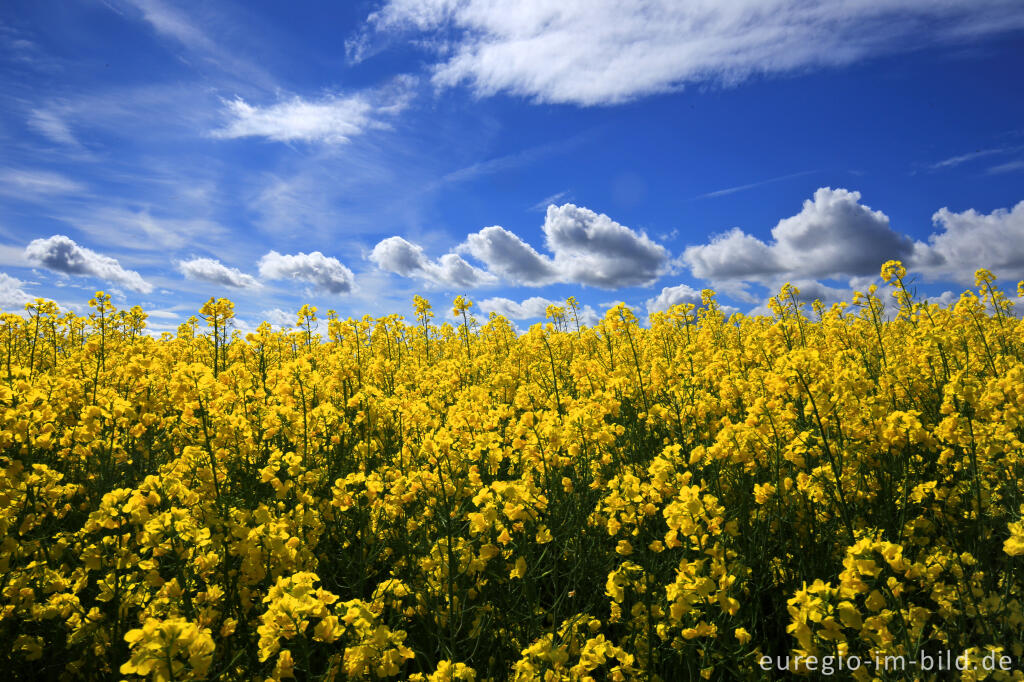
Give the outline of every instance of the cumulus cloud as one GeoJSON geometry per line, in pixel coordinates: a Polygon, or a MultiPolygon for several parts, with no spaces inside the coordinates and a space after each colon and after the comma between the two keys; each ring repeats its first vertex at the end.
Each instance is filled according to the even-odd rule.
{"type": "Polygon", "coordinates": [[[451,253],[443,255],[436,261],[431,261],[425,254],[422,247],[397,236],[393,236],[380,241],[371,252],[369,258],[383,270],[407,277],[415,277],[435,286],[469,289],[496,284],[498,279],[493,275],[470,264],[457,254],[451,253]]]}
{"type": "Polygon", "coordinates": [[[95,277],[111,283],[122,285],[134,291],[147,294],[153,291],[153,286],[144,280],[138,272],[124,269],[117,260],[80,246],[67,236],[55,235],[45,239],[35,239],[25,248],[25,257],[29,262],[63,274],[95,277]]]}
{"type": "Polygon", "coordinates": [[[372,41],[405,32],[427,32],[424,44],[435,47],[441,60],[434,68],[433,82],[441,88],[467,82],[480,96],[504,91],[539,101],[589,105],[618,103],[649,94],[676,90],[690,83],[714,82],[732,84],[756,74],[775,74],[813,67],[849,64],[866,57],[940,43],[970,40],[980,35],[1013,30],[1024,26],[1024,17],[1016,0],[867,0],[839,3],[822,0],[743,0],[739,2],[648,0],[640,6],[615,0],[524,0],[514,3],[497,3],[492,0],[389,0],[369,17],[363,33],[347,43],[354,57],[371,52],[372,41]]]}
{"type": "Polygon", "coordinates": [[[932,216],[933,223],[942,230],[929,236],[927,244],[917,242],[909,267],[923,272],[931,279],[947,277],[964,284],[973,284],[974,272],[980,268],[987,268],[999,277],[1016,281],[1024,277],[1024,200],[1011,209],[998,209],[986,215],[973,209],[958,213],[942,208],[932,216]]]}
{"type": "Polygon", "coordinates": [[[293,326],[297,318],[296,314],[287,312],[279,308],[273,308],[273,309],[261,311],[264,319],[274,325],[281,327],[293,326]]]}
{"type": "Polygon", "coordinates": [[[688,247],[681,258],[696,277],[713,280],[740,280],[773,283],[785,279],[808,279],[877,274],[880,265],[888,259],[907,259],[915,249],[909,238],[892,230],[887,215],[860,203],[861,193],[844,189],[819,188],[811,200],[806,200],[800,213],[780,221],[771,231],[772,240],[767,243],[736,228],[702,245],[688,247]]]}
{"type": "Polygon", "coordinates": [[[281,254],[273,250],[261,257],[258,265],[260,276],[269,279],[295,279],[311,283],[320,289],[335,294],[350,293],[354,285],[354,274],[336,258],[326,256],[317,250],[311,253],[281,254]]]}
{"type": "MultiPolygon", "coordinates": [[[[804,306],[805,314],[810,314],[810,306],[815,301],[820,301],[828,310],[834,303],[844,302],[851,303],[855,289],[863,289],[878,277],[863,277],[863,281],[851,280],[851,288],[842,288],[832,287],[820,282],[812,280],[794,280],[790,282],[799,292],[796,296],[796,301],[804,306]]],[[[747,315],[754,316],[762,315],[770,317],[774,315],[769,304],[769,297],[765,297],[758,305],[748,311],[747,315]]],[[[881,298],[883,309],[892,304],[892,300],[884,296],[881,298]]],[[[777,296],[779,292],[777,289],[771,292],[771,297],[777,296]]]]}
{"type": "Polygon", "coordinates": [[[587,208],[565,204],[561,206],[548,206],[542,230],[545,237],[545,245],[552,255],[543,255],[515,234],[499,226],[491,226],[469,236],[458,249],[485,263],[490,271],[514,283],[529,286],[542,286],[557,282],[579,283],[607,289],[650,284],[667,271],[669,263],[669,252],[642,232],[637,232],[587,208]]]}
{"type": "Polygon", "coordinates": [[[949,290],[947,290],[936,296],[930,296],[922,297],[930,303],[938,304],[941,308],[946,308],[955,303],[960,299],[960,294],[949,290]]]}
{"type": "Polygon", "coordinates": [[[458,249],[467,253],[488,266],[489,271],[515,283],[530,286],[543,286],[559,280],[559,272],[550,258],[542,255],[513,233],[499,226],[490,226],[468,236],[464,243],[458,249]]]}
{"type": "Polygon", "coordinates": [[[810,304],[817,300],[827,307],[835,303],[844,301],[851,302],[853,295],[853,289],[832,287],[813,280],[797,280],[791,283],[799,292],[796,296],[797,302],[810,304]]]}
{"type": "Polygon", "coordinates": [[[774,256],[771,247],[759,239],[745,233],[737,226],[727,232],[713,237],[709,243],[698,246],[688,247],[681,258],[690,268],[694,275],[706,279],[757,279],[781,273],[783,269],[774,256]]]}
{"type": "Polygon", "coordinates": [[[241,272],[240,270],[223,265],[219,260],[207,258],[197,258],[186,261],[178,262],[178,269],[186,278],[230,287],[255,289],[260,286],[259,282],[252,276],[241,272]]]}
{"type": "Polygon", "coordinates": [[[354,137],[370,129],[386,127],[385,118],[401,111],[411,98],[410,90],[413,80],[409,78],[400,78],[391,85],[380,90],[346,96],[331,95],[318,99],[307,99],[297,96],[264,106],[253,105],[241,98],[225,102],[227,123],[222,127],[211,132],[212,136],[222,138],[262,137],[273,141],[284,142],[300,141],[314,143],[337,144],[347,143],[354,137]]]}
{"type": "Polygon", "coordinates": [[[545,317],[547,308],[549,305],[565,306],[565,302],[539,297],[531,297],[519,302],[504,297],[496,297],[483,300],[479,304],[480,309],[487,313],[494,312],[509,319],[519,320],[545,317]]]}
{"type": "Polygon", "coordinates": [[[664,287],[660,293],[655,297],[648,299],[645,304],[649,315],[654,313],[667,311],[671,306],[682,304],[692,304],[699,307],[702,303],[701,292],[685,284],[681,284],[670,287],[664,287]]]}
{"type": "MultiPolygon", "coordinates": [[[[451,253],[441,256],[436,267],[437,272],[437,281],[446,283],[454,287],[472,288],[495,284],[498,280],[494,276],[470,264],[457,254],[451,253]]],[[[436,268],[431,262],[428,269],[432,271],[436,268]]]]}
{"type": "Polygon", "coordinates": [[[0,273],[0,309],[8,311],[20,311],[28,303],[32,302],[35,299],[21,288],[25,284],[20,280],[4,273],[0,273]]]}
{"type": "MultiPolygon", "coordinates": [[[[554,305],[566,308],[566,313],[572,316],[565,301],[560,301],[539,297],[531,297],[519,302],[503,297],[495,297],[483,300],[478,305],[481,311],[488,314],[494,312],[510,320],[517,320],[545,318],[547,306],[554,305]]],[[[578,310],[580,325],[591,326],[598,324],[599,318],[591,306],[586,305],[578,310]]]]}
{"type": "Polygon", "coordinates": [[[566,270],[569,280],[604,288],[650,284],[664,273],[669,259],[668,251],[641,232],[637,232],[612,220],[608,216],[571,204],[548,206],[544,228],[546,246],[555,254],[556,267],[566,270]]]}
{"type": "MultiPolygon", "coordinates": [[[[649,316],[657,312],[664,312],[674,305],[685,304],[691,304],[700,308],[703,304],[701,292],[683,284],[670,287],[666,287],[655,297],[649,299],[644,303],[649,316]]],[[[726,317],[738,312],[740,308],[718,302],[718,307],[726,317]]]]}

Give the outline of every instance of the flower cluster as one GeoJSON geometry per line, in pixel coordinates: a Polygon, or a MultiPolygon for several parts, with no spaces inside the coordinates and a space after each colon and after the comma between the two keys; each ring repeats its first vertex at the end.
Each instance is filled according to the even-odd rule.
{"type": "MultiPolygon", "coordinates": [[[[1024,326],[988,271],[950,307],[916,300],[900,262],[881,267],[887,293],[874,285],[847,303],[807,306],[791,284],[771,300],[772,317],[725,316],[708,290],[700,307],[680,304],[642,324],[624,304],[591,328],[580,324],[576,300],[548,308],[548,321],[519,334],[499,315],[478,321],[467,298],[454,300],[452,322],[436,323],[429,301],[416,297],[414,322],[394,316],[345,320],[304,305],[291,328],[232,332],[233,305],[213,298],[173,334],[149,335],[142,309],[119,310],[100,292],[85,317],[40,300],[0,319],[0,664],[7,679],[241,679],[584,680],[761,679],[763,657],[802,660],[790,672],[816,674],[807,661],[846,657],[917,660],[940,651],[966,652],[973,662],[995,652],[1010,666],[984,672],[991,679],[1024,679],[1024,326]]],[[[850,671],[859,679],[884,678],[883,670],[850,671]]],[[[984,677],[978,669],[959,672],[964,680],[984,677]]]]}

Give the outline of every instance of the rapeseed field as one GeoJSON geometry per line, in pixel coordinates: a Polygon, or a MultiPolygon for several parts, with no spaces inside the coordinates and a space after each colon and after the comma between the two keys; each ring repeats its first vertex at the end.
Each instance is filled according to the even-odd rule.
{"type": "Polygon", "coordinates": [[[580,326],[576,301],[548,309],[548,321],[520,334],[503,318],[475,319],[470,301],[456,298],[449,323],[418,297],[414,321],[394,316],[345,320],[304,306],[291,329],[232,332],[233,304],[213,298],[174,334],[148,335],[142,309],[118,310],[99,292],[84,317],[39,300],[20,315],[4,314],[0,331],[0,666],[4,679],[302,680],[659,680],[821,677],[823,660],[931,660],[948,650],[972,665],[954,673],[862,665],[835,674],[867,679],[1024,679],[1024,325],[988,271],[978,271],[975,289],[947,308],[914,299],[903,266],[892,260],[881,269],[885,286],[858,294],[846,305],[805,304],[790,285],[772,300],[773,317],[725,316],[709,290],[701,307],[677,306],[642,325],[625,305],[614,306],[597,326],[580,326]],[[1005,663],[991,672],[980,665],[987,655],[1005,663]]]}

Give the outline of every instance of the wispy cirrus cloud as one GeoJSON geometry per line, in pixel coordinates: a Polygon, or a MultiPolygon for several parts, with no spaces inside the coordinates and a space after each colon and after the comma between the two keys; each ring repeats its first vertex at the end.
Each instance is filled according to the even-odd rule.
{"type": "Polygon", "coordinates": [[[80,143],[74,135],[67,121],[55,112],[43,109],[33,109],[28,118],[28,126],[53,142],[71,147],[81,147],[80,143]]]}
{"type": "Polygon", "coordinates": [[[549,205],[556,205],[560,202],[569,197],[570,193],[569,190],[564,190],[544,198],[531,206],[528,210],[545,212],[549,205]]]}
{"type": "Polygon", "coordinates": [[[483,0],[390,0],[369,16],[363,32],[348,42],[353,58],[373,52],[373,42],[408,33],[426,35],[423,43],[434,48],[441,60],[433,66],[433,82],[441,88],[466,83],[481,97],[504,92],[544,102],[586,105],[614,104],[652,94],[677,90],[688,84],[711,82],[733,84],[757,74],[777,74],[815,67],[845,65],[867,57],[1017,29],[1024,26],[1024,15],[1014,0],[953,0],[941,3],[924,0],[865,0],[854,3],[836,3],[825,0],[772,0],[733,2],[650,0],[641,6],[609,0],[573,0],[557,3],[540,0],[504,4],[483,0]]]}
{"type": "MultiPolygon", "coordinates": [[[[531,146],[518,151],[483,160],[445,173],[434,182],[428,185],[428,189],[437,189],[447,185],[470,181],[481,177],[531,165],[548,157],[567,152],[595,138],[600,132],[601,128],[593,128],[575,134],[566,138],[531,146]]],[[[546,209],[547,203],[540,210],[546,209]]]]}
{"type": "Polygon", "coordinates": [[[187,246],[203,246],[221,242],[227,233],[226,228],[207,218],[157,214],[149,208],[131,208],[127,206],[94,205],[90,203],[84,206],[69,206],[54,211],[54,216],[87,234],[95,241],[107,244],[122,246],[136,250],[177,249],[187,246]]]}
{"type": "Polygon", "coordinates": [[[995,148],[981,149],[958,155],[952,156],[930,165],[928,169],[935,170],[953,168],[965,163],[981,158],[1008,153],[1018,149],[1021,147],[999,147],[995,148]]]}
{"type": "Polygon", "coordinates": [[[987,173],[992,174],[998,174],[1011,172],[1020,170],[1024,170],[1024,160],[1016,160],[993,166],[987,169],[987,173]]]}
{"type": "Polygon", "coordinates": [[[733,194],[766,185],[791,179],[808,175],[817,172],[813,170],[808,170],[774,177],[763,180],[745,184],[729,187],[699,195],[697,199],[706,198],[714,198],[733,194]]]}
{"type": "Polygon", "coordinates": [[[231,20],[212,14],[214,5],[203,6],[204,14],[202,20],[196,20],[182,12],[179,8],[161,0],[112,0],[107,5],[122,12],[127,10],[136,13],[159,34],[176,42],[207,64],[246,83],[253,84],[267,91],[273,91],[277,86],[276,80],[252,59],[247,59],[227,48],[221,40],[215,40],[203,27],[214,23],[228,25],[231,20]]]}
{"type": "Polygon", "coordinates": [[[17,168],[0,169],[0,194],[20,199],[31,200],[37,200],[51,198],[55,195],[64,195],[85,192],[86,186],[62,174],[45,170],[17,168]]]}

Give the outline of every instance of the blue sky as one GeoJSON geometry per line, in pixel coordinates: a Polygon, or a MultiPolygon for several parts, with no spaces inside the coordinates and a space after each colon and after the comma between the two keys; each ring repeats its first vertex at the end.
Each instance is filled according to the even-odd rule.
{"type": "Polygon", "coordinates": [[[1011,292],[1024,272],[1024,9],[1017,0],[802,2],[790,0],[615,3],[603,0],[503,3],[480,0],[385,0],[347,3],[173,2],[166,0],[10,0],[0,9],[0,308],[14,311],[38,295],[80,311],[97,288],[111,292],[119,306],[144,305],[154,330],[173,330],[211,296],[232,298],[243,331],[266,319],[287,322],[303,302],[348,315],[408,313],[414,293],[430,298],[440,313],[458,293],[525,326],[542,316],[546,302],[577,296],[592,319],[620,299],[642,314],[699,298],[701,288],[715,288],[724,305],[757,312],[785,280],[830,303],[877,280],[878,265],[891,257],[906,261],[922,294],[942,300],[970,285],[977,267],[990,267],[1011,292]]]}

